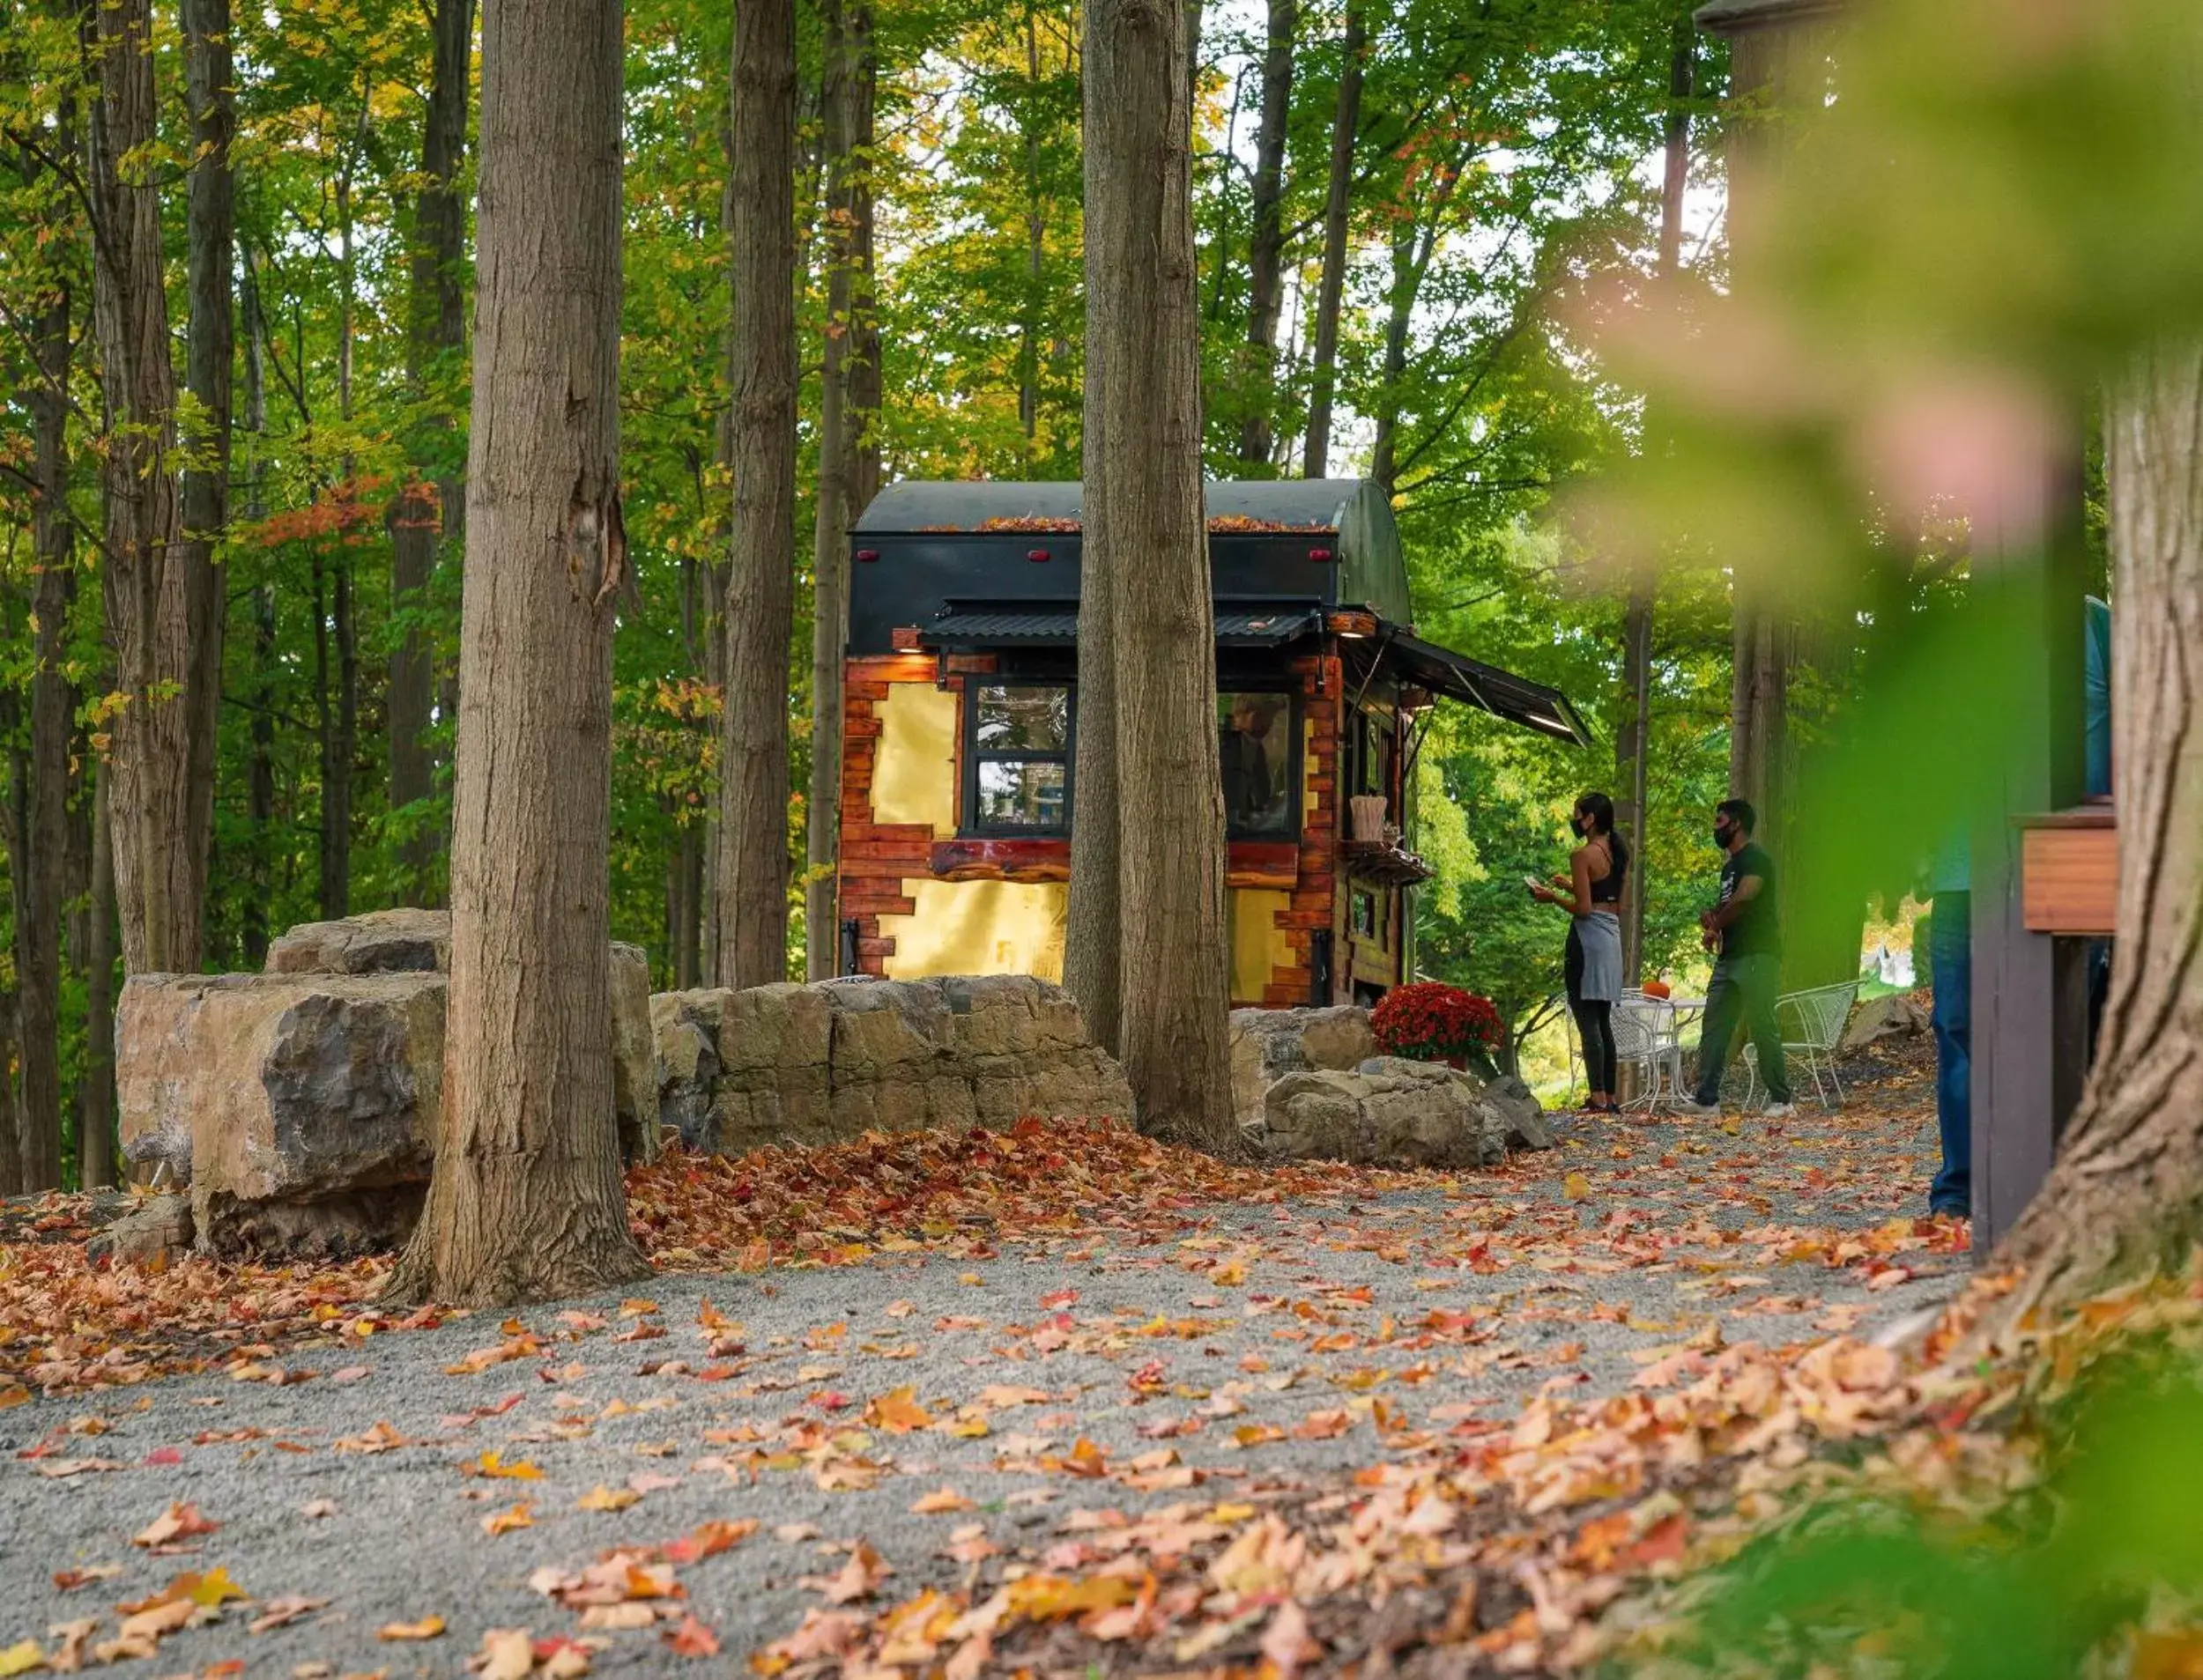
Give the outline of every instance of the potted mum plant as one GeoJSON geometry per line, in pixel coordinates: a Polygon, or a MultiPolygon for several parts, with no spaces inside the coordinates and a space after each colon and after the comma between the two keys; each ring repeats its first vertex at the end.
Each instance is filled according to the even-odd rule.
{"type": "Polygon", "coordinates": [[[1391,1055],[1443,1062],[1489,1077],[1496,1077],[1495,1056],[1504,1042],[1504,1025],[1491,1000],[1442,982],[1422,981],[1396,988],[1388,992],[1371,1012],[1371,1029],[1382,1053],[1391,1055]]]}

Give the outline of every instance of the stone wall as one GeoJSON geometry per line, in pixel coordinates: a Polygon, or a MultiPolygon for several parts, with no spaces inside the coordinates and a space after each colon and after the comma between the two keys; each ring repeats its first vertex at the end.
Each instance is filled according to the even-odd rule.
{"type": "Polygon", "coordinates": [[[1000,975],[901,981],[844,981],[658,995],[651,1003],[661,1071],[659,1119],[699,1150],[735,1153],[768,1143],[813,1144],[842,1141],[870,1129],[1002,1128],[1027,1116],[1132,1117],[1131,1092],[1116,1062],[1091,1043],[1078,1006],[1059,987],[1027,976],[1000,975]]]}

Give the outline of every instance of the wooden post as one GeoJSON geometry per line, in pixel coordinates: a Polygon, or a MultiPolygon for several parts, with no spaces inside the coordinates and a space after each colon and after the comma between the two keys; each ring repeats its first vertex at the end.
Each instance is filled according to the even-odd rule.
{"type": "Polygon", "coordinates": [[[1975,585],[2017,588],[2022,630],[2001,653],[2028,667],[2016,685],[2026,708],[2007,737],[1998,797],[1972,825],[1971,1031],[1972,1195],[1976,1257],[1986,1257],[2022,1212],[2049,1172],[2059,1136],[2079,1099],[2087,1056],[2086,944],[2028,930],[2021,893],[2021,815],[2074,806],[2084,794],[2084,578],[2080,536],[2081,493],[2076,477],[2069,475],[2044,485],[2047,506],[2036,539],[2004,554],[1977,537],[1975,585]]]}

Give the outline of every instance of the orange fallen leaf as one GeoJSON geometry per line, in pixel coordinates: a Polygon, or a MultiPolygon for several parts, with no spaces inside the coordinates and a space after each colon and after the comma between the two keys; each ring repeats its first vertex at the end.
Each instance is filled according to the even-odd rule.
{"type": "Polygon", "coordinates": [[[640,1502],[642,1495],[630,1489],[613,1490],[599,1484],[590,1492],[582,1496],[576,1501],[577,1508],[593,1512],[612,1512],[625,1509],[640,1502]]]}
{"type": "Polygon", "coordinates": [[[922,1497],[909,1507],[914,1514],[932,1514],[968,1511],[976,1508],[974,1501],[946,1485],[922,1497]]]}
{"type": "Polygon", "coordinates": [[[686,1657],[707,1657],[717,1654],[720,1649],[718,1638],[711,1628],[701,1622],[693,1613],[684,1617],[678,1625],[663,1632],[662,1640],[675,1654],[686,1657]]]}
{"type": "Polygon", "coordinates": [[[485,1534],[493,1537],[533,1526],[532,1502],[520,1501],[503,1511],[486,1515],[480,1520],[480,1527],[485,1534]]]}
{"type": "Polygon", "coordinates": [[[491,1478],[535,1480],[541,1479],[543,1474],[539,1468],[529,1461],[516,1460],[508,1462],[494,1450],[485,1450],[478,1458],[461,1467],[468,1473],[491,1478]]]}
{"type": "Polygon", "coordinates": [[[163,1514],[133,1537],[134,1543],[143,1547],[152,1548],[215,1532],[220,1523],[204,1518],[194,1504],[173,1501],[163,1514]]]}
{"type": "Polygon", "coordinates": [[[447,1624],[441,1616],[431,1615],[415,1622],[408,1623],[395,1622],[385,1624],[377,1629],[376,1639],[387,1642],[414,1642],[429,1640],[442,1636],[447,1624]]]}

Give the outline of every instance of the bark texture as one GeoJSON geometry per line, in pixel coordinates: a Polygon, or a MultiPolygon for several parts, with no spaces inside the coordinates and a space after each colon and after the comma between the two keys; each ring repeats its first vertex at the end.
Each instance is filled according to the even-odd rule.
{"type": "MultiPolygon", "coordinates": [[[[1085,11],[1084,113],[1088,366],[1085,422],[1084,562],[1108,577],[1118,789],[1121,1055],[1146,1131],[1220,1151],[1235,1145],[1229,1097],[1226,948],[1223,910],[1224,820],[1218,759],[1214,641],[1202,486],[1198,278],[1190,209],[1191,108],[1183,12],[1161,0],[1092,0],[1085,11]]],[[[1081,816],[1092,810],[1093,789],[1077,789],[1081,816]]]]}
{"type": "Polygon", "coordinates": [[[2051,1173],[2011,1234],[2006,1254],[2030,1269],[1999,1321],[2013,1324],[2032,1306],[2069,1299],[2155,1264],[2177,1271],[2203,1236],[2203,345],[2183,342],[2155,345],[2121,380],[2108,406],[2106,441],[2112,559],[2114,796],[2120,819],[2116,960],[2090,1077],[2051,1173]]]}
{"type": "Polygon", "coordinates": [[[716,898],[718,984],[737,988],[783,981],[787,974],[789,733],[789,653],[792,633],[797,376],[795,317],[794,181],[797,72],[793,0],[738,0],[731,72],[732,397],[730,435],[732,499],[716,898]]]}
{"type": "Polygon", "coordinates": [[[1312,351],[1312,384],[1303,455],[1303,476],[1310,479],[1327,477],[1331,426],[1336,381],[1339,325],[1349,234],[1349,222],[1366,33],[1361,5],[1350,3],[1346,11],[1341,51],[1342,58],[1327,188],[1321,267],[1312,351]]]}
{"type": "Polygon", "coordinates": [[[114,784],[110,803],[123,959],[129,972],[190,971],[199,965],[205,851],[197,843],[191,783],[193,721],[205,702],[197,696],[219,674],[202,666],[192,641],[196,590],[179,551],[181,526],[174,455],[175,389],[162,269],[159,191],[141,161],[155,134],[156,109],[149,0],[85,6],[80,29],[100,93],[87,123],[87,181],[94,236],[94,318],[108,428],[102,481],[106,509],[105,596],[123,703],[113,723],[114,784]]]}
{"type": "Polygon", "coordinates": [[[23,385],[23,400],[32,421],[34,494],[33,514],[32,653],[27,749],[19,759],[17,818],[11,829],[18,1020],[21,1069],[19,1183],[0,1169],[0,1184],[35,1191],[60,1187],[63,1088],[59,1055],[62,909],[65,899],[70,739],[78,697],[65,669],[67,619],[74,591],[72,532],[67,511],[69,382],[74,297],[66,270],[47,276],[47,295],[36,318],[35,375],[23,385]]]}
{"type": "MultiPolygon", "coordinates": [[[[423,184],[415,200],[409,274],[408,377],[417,400],[429,397],[428,380],[440,363],[464,349],[464,206],[459,184],[465,147],[473,0],[434,0],[432,70],[421,162],[423,184]]],[[[463,485],[442,465],[449,423],[440,418],[424,422],[411,442],[410,479],[389,511],[393,605],[400,613],[424,611],[440,545],[456,530],[463,485]]],[[[434,751],[426,737],[432,722],[435,678],[429,637],[417,624],[407,626],[390,655],[387,698],[389,744],[388,801],[393,811],[434,798],[434,751]]],[[[437,862],[448,839],[441,825],[426,825],[398,845],[399,891],[404,903],[431,906],[441,900],[437,862]]]]}
{"type": "Polygon", "coordinates": [[[424,1214],[389,1286],[395,1297],[498,1304],[580,1292],[645,1273],[626,1220],[617,1144],[609,966],[610,728],[614,599],[627,566],[618,496],[621,19],[618,0],[489,0],[484,8],[477,326],[467,518],[473,545],[464,596],[452,872],[452,936],[443,1103],[434,1172],[424,1214]]]}
{"type": "Polygon", "coordinates": [[[1251,465],[1268,465],[1274,442],[1273,415],[1275,344],[1282,299],[1284,167],[1298,18],[1298,0],[1268,0],[1265,42],[1261,77],[1261,104],[1250,199],[1250,307],[1241,400],[1247,404],[1239,442],[1239,458],[1251,465]]]}
{"type": "Polygon", "coordinates": [[[852,403],[856,316],[871,310],[869,159],[876,79],[870,8],[827,0],[823,9],[826,60],[822,100],[827,186],[824,239],[827,276],[827,322],[824,344],[817,503],[814,526],[811,765],[806,804],[805,978],[823,981],[838,972],[839,944],[834,873],[840,810],[842,660],[847,640],[849,581],[848,529],[862,506],[857,500],[856,439],[864,422],[852,403]],[[860,204],[867,236],[859,243],[860,204]]]}
{"type": "MultiPolygon", "coordinates": [[[[216,557],[227,522],[231,444],[234,238],[234,179],[229,150],[236,126],[229,0],[182,0],[181,17],[185,40],[186,92],[192,145],[187,202],[187,381],[204,429],[182,482],[182,561],[195,681],[188,695],[189,737],[187,792],[190,847],[203,884],[211,848],[227,574],[216,557]]],[[[202,967],[205,929],[187,966],[202,967]]]]}
{"type": "Polygon", "coordinates": [[[79,1099],[80,1181],[85,1188],[100,1188],[116,1182],[115,1148],[116,1110],[114,1038],[115,1018],[114,967],[119,951],[112,814],[113,773],[107,762],[95,759],[88,936],[85,942],[87,1018],[85,1069],[79,1099]]]}

